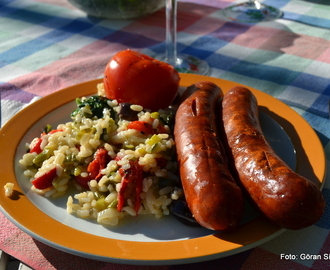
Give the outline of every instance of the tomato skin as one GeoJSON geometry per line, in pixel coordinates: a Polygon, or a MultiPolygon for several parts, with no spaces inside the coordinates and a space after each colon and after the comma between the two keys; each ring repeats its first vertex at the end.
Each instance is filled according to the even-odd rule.
{"type": "Polygon", "coordinates": [[[106,66],[103,80],[106,97],[110,99],[115,99],[121,102],[127,102],[140,105],[147,109],[154,111],[167,107],[172,103],[176,96],[179,88],[180,77],[178,72],[170,65],[138,52],[127,49],[116,54],[112,57],[106,66]]]}

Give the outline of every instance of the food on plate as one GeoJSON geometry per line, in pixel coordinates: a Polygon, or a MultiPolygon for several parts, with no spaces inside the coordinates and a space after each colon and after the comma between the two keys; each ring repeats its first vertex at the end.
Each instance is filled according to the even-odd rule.
{"type": "Polygon", "coordinates": [[[320,218],[323,213],[325,205],[324,199],[320,190],[315,184],[291,170],[276,154],[266,141],[261,129],[258,118],[258,106],[256,98],[251,91],[243,87],[237,86],[226,93],[223,100],[223,120],[229,146],[231,150],[236,169],[241,183],[247,194],[264,215],[271,221],[281,227],[289,229],[301,229],[313,224],[320,218]]]}
{"type": "Polygon", "coordinates": [[[11,197],[13,193],[14,183],[9,182],[4,185],[5,195],[7,197],[11,197]]]}
{"type": "Polygon", "coordinates": [[[172,66],[164,62],[159,61],[151,57],[138,52],[127,49],[119,52],[112,57],[106,66],[104,73],[104,88],[106,97],[117,100],[119,103],[126,102],[143,106],[145,109],[149,109],[155,111],[166,108],[171,105],[178,92],[180,79],[179,74],[172,66]]]}
{"type": "MultiPolygon", "coordinates": [[[[28,151],[19,162],[25,169],[24,174],[31,179],[32,190],[46,197],[68,196],[67,211],[81,218],[91,218],[102,224],[116,226],[123,217],[150,214],[158,218],[171,213],[181,221],[192,226],[200,225],[211,230],[236,231],[241,221],[244,209],[244,193],[248,196],[266,217],[279,226],[290,229],[299,229],[314,224],[322,215],[325,204],[321,193],[315,184],[292,171],[275,153],[264,138],[258,119],[258,103],[252,92],[242,87],[235,87],[224,95],[219,87],[211,82],[202,81],[188,87],[177,103],[173,103],[178,93],[180,77],[177,71],[169,65],[137,52],[125,50],[118,53],[110,60],[105,69],[103,82],[97,85],[98,95],[76,99],[77,108],[67,117],[72,119],[55,127],[47,124],[40,135],[27,144],[28,151]]],[[[5,185],[5,196],[11,196],[13,188],[10,182],[5,185]]]]}
{"type": "Polygon", "coordinates": [[[182,192],[177,174],[177,163],[175,158],[174,141],[172,136],[173,118],[173,111],[169,108],[165,110],[154,111],[146,110],[141,106],[128,103],[120,103],[102,96],[76,98],[77,108],[71,114],[71,121],[58,125],[54,130],[48,125],[40,136],[34,139],[28,146],[28,151],[19,162],[26,168],[24,174],[31,178],[32,190],[44,196],[53,198],[68,195],[67,211],[80,217],[96,219],[101,224],[117,225],[121,219],[127,216],[150,214],[158,218],[169,214],[169,206],[172,201],[182,197],[182,192]],[[72,197],[70,195],[74,186],[78,189],[72,197]]]}
{"type": "Polygon", "coordinates": [[[197,222],[208,229],[217,230],[235,230],[238,226],[242,218],[244,205],[243,198],[241,190],[233,178],[227,166],[227,159],[224,147],[219,138],[219,121],[218,117],[221,111],[221,100],[223,95],[221,89],[211,82],[199,82],[187,89],[191,94],[179,105],[176,115],[174,133],[177,151],[178,162],[180,170],[180,176],[187,204],[197,222]]]}

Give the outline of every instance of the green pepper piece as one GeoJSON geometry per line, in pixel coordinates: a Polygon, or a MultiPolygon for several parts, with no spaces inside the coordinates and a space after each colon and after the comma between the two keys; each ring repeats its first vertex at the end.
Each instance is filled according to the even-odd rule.
{"type": "Polygon", "coordinates": [[[44,150],[33,159],[33,163],[38,166],[39,165],[50,157],[52,151],[48,148],[45,148],[44,150]]]}
{"type": "Polygon", "coordinates": [[[102,210],[106,209],[107,207],[105,200],[105,199],[104,197],[100,197],[96,202],[95,208],[101,211],[102,210]]]}
{"type": "Polygon", "coordinates": [[[118,200],[116,199],[112,201],[111,202],[108,206],[108,208],[116,208],[118,203],[118,200]]]}

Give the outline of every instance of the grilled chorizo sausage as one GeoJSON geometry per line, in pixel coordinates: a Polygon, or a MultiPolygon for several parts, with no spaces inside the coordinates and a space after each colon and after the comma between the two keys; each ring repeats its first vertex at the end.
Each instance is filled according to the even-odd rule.
{"type": "Polygon", "coordinates": [[[304,228],[313,224],[320,218],[323,213],[325,205],[324,199],[320,190],[314,183],[299,175],[289,168],[286,163],[281,160],[267,142],[262,132],[258,118],[258,106],[256,98],[250,90],[246,88],[237,86],[226,93],[223,100],[223,122],[229,145],[237,172],[241,183],[247,193],[255,204],[269,220],[281,227],[294,230],[304,228]]]}
{"type": "Polygon", "coordinates": [[[185,90],[193,93],[182,102],[178,108],[175,121],[174,134],[177,149],[177,153],[180,170],[180,175],[184,192],[188,206],[194,217],[199,224],[211,230],[232,231],[236,229],[243,215],[243,197],[242,192],[233,178],[227,166],[227,161],[223,146],[218,138],[217,128],[217,110],[221,109],[221,102],[223,95],[221,89],[211,82],[199,82],[185,90]]]}

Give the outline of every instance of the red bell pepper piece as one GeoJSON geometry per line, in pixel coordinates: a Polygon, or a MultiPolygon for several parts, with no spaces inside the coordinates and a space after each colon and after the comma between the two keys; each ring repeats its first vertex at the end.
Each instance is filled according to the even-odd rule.
{"type": "Polygon", "coordinates": [[[125,202],[124,195],[124,194],[127,188],[128,184],[130,181],[130,179],[126,176],[128,176],[128,172],[126,170],[126,172],[121,168],[120,167],[119,172],[122,178],[121,181],[121,186],[119,191],[118,194],[117,201],[118,199],[117,209],[120,213],[122,210],[125,202]]]}
{"type": "Polygon", "coordinates": [[[111,160],[111,158],[108,154],[108,152],[107,150],[103,148],[99,148],[95,153],[94,155],[94,159],[93,161],[88,167],[87,171],[97,180],[98,180],[102,177],[101,170],[105,168],[110,160],[111,160]],[[96,164],[92,164],[92,163],[94,163],[96,164]]]}
{"type": "Polygon", "coordinates": [[[39,177],[33,180],[32,179],[32,184],[38,189],[45,189],[51,187],[52,185],[53,180],[55,179],[57,175],[56,172],[56,168],[54,168],[39,177]]]}
{"type": "MultiPolygon", "coordinates": [[[[32,153],[37,152],[35,153],[40,154],[42,151],[41,146],[40,148],[42,141],[42,137],[47,133],[42,133],[39,138],[34,139],[30,145],[30,151],[28,152],[32,153]]],[[[48,133],[47,134],[53,134],[60,131],[64,131],[61,129],[55,129],[57,130],[53,130],[48,133]]]]}
{"type": "Polygon", "coordinates": [[[138,212],[141,205],[141,199],[140,195],[142,191],[143,173],[142,167],[139,165],[137,161],[131,161],[130,163],[131,167],[129,169],[125,170],[121,169],[120,167],[119,172],[122,178],[121,181],[121,187],[118,193],[118,200],[117,209],[118,211],[122,211],[123,207],[124,207],[125,201],[124,195],[129,183],[134,182],[135,184],[135,194],[134,209],[136,212],[136,216],[138,212]]]}
{"type": "Polygon", "coordinates": [[[41,138],[38,138],[34,139],[30,145],[30,151],[28,152],[33,153],[34,153],[34,152],[38,154],[40,154],[42,151],[41,146],[40,148],[42,141],[42,139],[41,138]]]}
{"type": "Polygon", "coordinates": [[[57,130],[52,130],[46,134],[53,134],[57,132],[61,132],[64,130],[60,129],[55,129],[57,130]]]}
{"type": "Polygon", "coordinates": [[[159,124],[157,128],[157,132],[160,133],[167,133],[168,132],[164,125],[160,124],[159,124]]]}
{"type": "Polygon", "coordinates": [[[87,175],[86,177],[79,175],[74,177],[76,178],[75,179],[78,184],[82,187],[86,189],[89,189],[88,182],[92,180],[93,179],[89,176],[91,175],[87,175]]]}
{"type": "Polygon", "coordinates": [[[107,150],[103,148],[100,148],[95,152],[93,161],[89,164],[87,168],[88,176],[84,177],[80,175],[75,177],[78,184],[87,189],[89,188],[88,183],[90,181],[94,179],[98,181],[99,180],[100,180],[102,176],[101,171],[102,169],[106,168],[107,165],[111,158],[108,154],[107,150]]]}
{"type": "Polygon", "coordinates": [[[87,171],[91,179],[95,179],[99,173],[100,171],[100,165],[97,160],[94,159],[91,163],[90,162],[87,168],[87,171]]]}
{"type": "Polygon", "coordinates": [[[95,153],[94,156],[94,160],[97,161],[100,166],[100,169],[102,169],[106,168],[107,164],[110,160],[111,159],[109,155],[107,150],[103,148],[99,148],[95,153]]]}
{"type": "Polygon", "coordinates": [[[148,134],[154,134],[155,132],[155,131],[152,126],[152,125],[146,122],[142,121],[132,121],[134,122],[130,122],[127,126],[128,129],[134,129],[141,132],[141,133],[148,134]]]}

